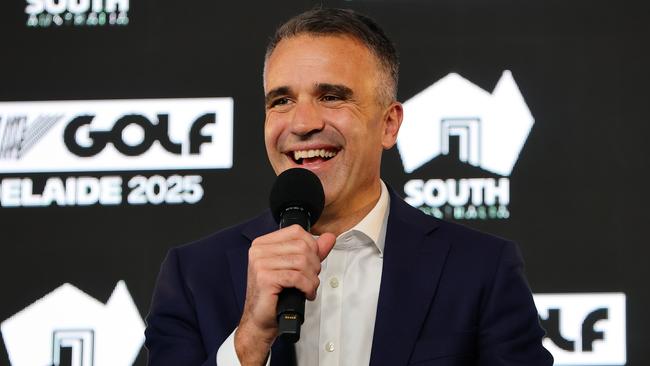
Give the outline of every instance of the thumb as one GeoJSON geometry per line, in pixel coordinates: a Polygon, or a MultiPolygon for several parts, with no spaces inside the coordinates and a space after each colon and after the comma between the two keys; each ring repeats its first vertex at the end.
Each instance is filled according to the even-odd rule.
{"type": "Polygon", "coordinates": [[[336,241],[336,236],[331,233],[324,233],[317,238],[318,249],[318,254],[321,261],[325,259],[332,249],[336,241]]]}

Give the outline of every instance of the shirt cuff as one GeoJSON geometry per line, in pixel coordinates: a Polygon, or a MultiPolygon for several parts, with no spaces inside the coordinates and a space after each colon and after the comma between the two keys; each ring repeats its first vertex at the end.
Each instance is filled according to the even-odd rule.
{"type": "MultiPolygon", "coordinates": [[[[222,343],[217,352],[216,359],[216,365],[221,366],[241,366],[240,362],[236,353],[234,342],[234,337],[237,329],[236,327],[226,340],[222,343]]],[[[267,356],[266,366],[270,366],[270,360],[271,356],[270,353],[268,358],[267,356]]]]}

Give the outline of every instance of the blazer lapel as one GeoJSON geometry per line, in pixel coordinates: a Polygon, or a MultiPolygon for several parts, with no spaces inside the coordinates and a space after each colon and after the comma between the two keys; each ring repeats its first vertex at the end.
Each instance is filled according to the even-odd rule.
{"type": "MultiPolygon", "coordinates": [[[[245,239],[243,245],[237,245],[230,249],[227,253],[233,287],[234,287],[236,300],[241,314],[245,300],[247,275],[248,251],[253,240],[260,236],[271,232],[277,229],[277,225],[269,212],[266,213],[254,219],[247,225],[243,227],[242,234],[245,239]]],[[[280,366],[295,365],[295,354],[293,345],[279,339],[273,344],[271,354],[271,366],[280,366]]]]}
{"type": "Polygon", "coordinates": [[[438,240],[432,240],[429,235],[437,226],[436,221],[413,208],[391,191],[391,204],[387,229],[383,266],[370,362],[371,366],[391,366],[406,365],[408,361],[436,290],[438,282],[449,248],[449,243],[438,240]]]}

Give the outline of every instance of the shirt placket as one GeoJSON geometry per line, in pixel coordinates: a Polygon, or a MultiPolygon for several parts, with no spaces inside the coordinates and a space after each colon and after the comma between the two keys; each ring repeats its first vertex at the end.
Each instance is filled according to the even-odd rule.
{"type": "MultiPolygon", "coordinates": [[[[340,352],[342,305],[342,294],[344,267],[346,262],[347,250],[340,250],[335,247],[330,253],[327,259],[327,266],[322,274],[321,315],[319,342],[319,366],[338,366],[340,363],[340,352]]],[[[345,241],[351,239],[348,237],[338,239],[345,241]]]]}

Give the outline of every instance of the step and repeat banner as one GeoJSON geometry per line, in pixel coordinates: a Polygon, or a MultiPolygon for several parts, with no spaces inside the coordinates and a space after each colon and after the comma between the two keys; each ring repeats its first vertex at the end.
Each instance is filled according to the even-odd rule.
{"type": "MultiPolygon", "coordinates": [[[[313,1],[255,2],[142,0],[17,0],[0,4],[0,292],[0,366],[112,366],[145,365],[144,322],[159,267],[168,249],[197,239],[264,211],[274,176],[264,153],[262,69],[265,44],[276,27],[289,17],[319,4],[313,1]]],[[[518,241],[525,257],[527,274],[547,336],[544,341],[559,365],[648,365],[650,255],[645,228],[650,205],[647,195],[650,164],[650,70],[650,12],[643,2],[566,1],[344,0],[324,2],[326,6],[354,8],[375,18],[395,41],[401,57],[399,98],[404,104],[405,118],[396,147],[383,155],[382,178],[414,206],[428,214],[518,241]]]]}

